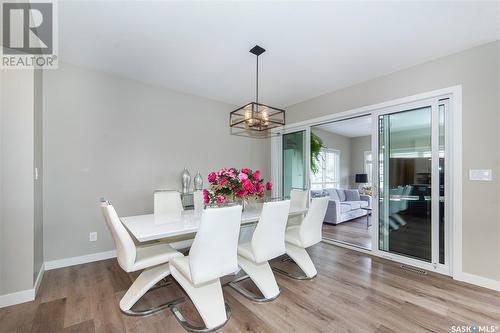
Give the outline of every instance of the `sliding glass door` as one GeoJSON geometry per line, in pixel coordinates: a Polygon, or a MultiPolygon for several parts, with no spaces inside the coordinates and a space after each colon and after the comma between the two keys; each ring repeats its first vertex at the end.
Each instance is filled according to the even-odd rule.
{"type": "Polygon", "coordinates": [[[376,175],[378,180],[378,250],[390,255],[430,264],[434,267],[440,265],[444,267],[448,262],[446,247],[446,229],[445,208],[446,204],[445,181],[445,122],[447,99],[434,99],[379,112],[375,117],[377,122],[377,141],[376,145],[378,170],[376,175]]]}
{"type": "Polygon", "coordinates": [[[302,189],[304,190],[308,188],[308,159],[309,153],[307,147],[308,141],[307,134],[308,130],[303,130],[282,134],[282,174],[283,180],[282,195],[285,197],[289,197],[291,189],[302,189]]]}

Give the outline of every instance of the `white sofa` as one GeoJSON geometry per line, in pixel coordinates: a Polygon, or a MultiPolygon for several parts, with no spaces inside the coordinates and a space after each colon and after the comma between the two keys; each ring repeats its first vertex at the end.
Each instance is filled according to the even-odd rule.
{"type": "Polygon", "coordinates": [[[365,207],[371,207],[371,197],[366,195],[360,195],[358,190],[351,190],[330,188],[332,189],[326,189],[322,191],[311,191],[311,196],[314,197],[329,196],[330,200],[324,222],[331,224],[338,224],[344,222],[363,216],[367,215],[368,211],[360,208],[365,207]]]}

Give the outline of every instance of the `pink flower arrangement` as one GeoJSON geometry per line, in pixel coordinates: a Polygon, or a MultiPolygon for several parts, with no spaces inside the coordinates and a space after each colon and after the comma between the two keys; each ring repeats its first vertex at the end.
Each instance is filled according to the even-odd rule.
{"type": "Polygon", "coordinates": [[[273,186],[272,182],[269,181],[268,183],[267,181],[266,188],[269,192],[270,191],[272,190],[272,186],[273,186]]]}
{"type": "Polygon", "coordinates": [[[226,169],[224,168],[216,172],[211,172],[208,176],[208,181],[210,185],[210,188],[203,191],[204,204],[209,205],[209,204],[220,205],[232,201],[261,198],[265,196],[265,190],[270,191],[272,190],[272,182],[267,182],[264,187],[264,181],[261,177],[261,172],[258,170],[253,171],[247,167],[240,170],[234,168],[226,169]]]}

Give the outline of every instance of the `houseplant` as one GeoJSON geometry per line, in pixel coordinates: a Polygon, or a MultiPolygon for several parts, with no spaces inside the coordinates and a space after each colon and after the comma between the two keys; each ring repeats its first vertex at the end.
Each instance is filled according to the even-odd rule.
{"type": "Polygon", "coordinates": [[[321,149],[325,147],[321,138],[317,135],[311,132],[310,148],[311,150],[311,170],[313,174],[316,174],[319,170],[318,161],[319,163],[321,149]]]}

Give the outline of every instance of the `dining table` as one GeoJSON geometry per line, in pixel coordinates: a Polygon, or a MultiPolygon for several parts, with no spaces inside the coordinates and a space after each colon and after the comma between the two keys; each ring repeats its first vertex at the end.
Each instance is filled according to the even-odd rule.
{"type": "MultiPolygon", "coordinates": [[[[202,210],[183,210],[175,213],[163,214],[149,214],[121,217],[120,219],[129,232],[140,242],[145,242],[173,237],[184,236],[196,233],[201,222],[202,210]]],[[[263,205],[262,202],[246,206],[242,213],[241,224],[242,227],[249,227],[256,224],[260,217],[263,205]]],[[[288,216],[304,215],[308,209],[298,209],[291,208],[288,216]]]]}

